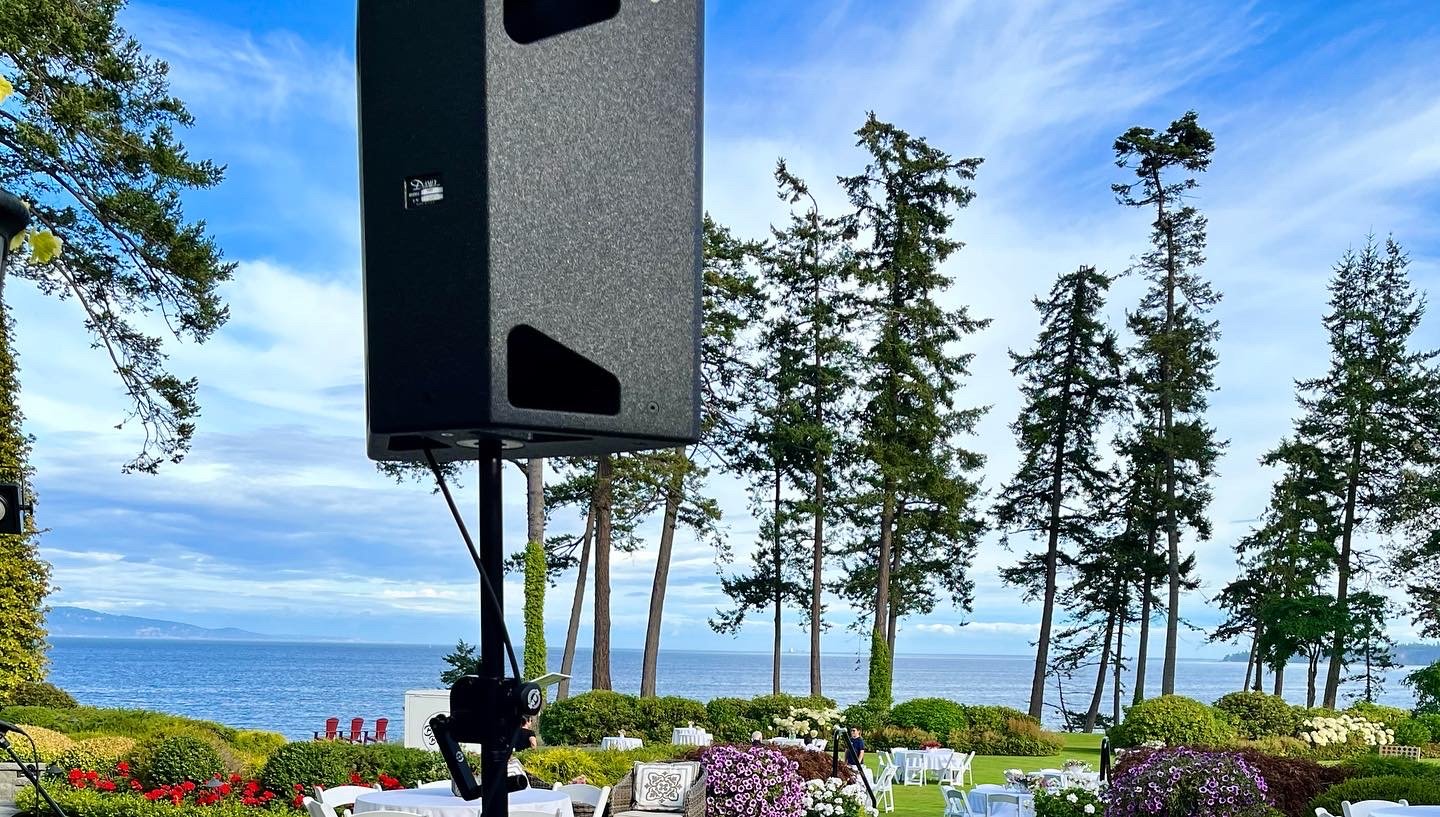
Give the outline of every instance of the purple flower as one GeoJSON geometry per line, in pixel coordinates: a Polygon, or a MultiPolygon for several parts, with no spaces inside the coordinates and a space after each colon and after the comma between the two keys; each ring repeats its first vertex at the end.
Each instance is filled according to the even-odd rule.
{"type": "Polygon", "coordinates": [[[1258,817],[1271,813],[1272,804],[1266,783],[1257,771],[1239,755],[1226,752],[1207,752],[1184,748],[1155,750],[1115,777],[1105,796],[1106,817],[1186,817],[1197,814],[1224,814],[1228,817],[1258,817]]]}

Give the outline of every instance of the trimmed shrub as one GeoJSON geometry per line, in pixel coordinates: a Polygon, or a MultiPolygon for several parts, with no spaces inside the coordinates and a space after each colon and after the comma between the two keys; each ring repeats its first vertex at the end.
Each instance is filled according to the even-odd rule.
{"type": "MultiPolygon", "coordinates": [[[[218,803],[201,806],[188,799],[180,805],[174,805],[168,800],[149,801],[142,795],[105,793],[91,789],[77,790],[70,786],[47,786],[47,790],[66,813],[74,817],[254,817],[268,812],[253,806],[243,805],[238,799],[228,798],[218,803]]],[[[21,814],[35,816],[51,814],[48,808],[30,786],[16,793],[16,804],[21,814]]]]}
{"type": "Polygon", "coordinates": [[[612,785],[617,781],[607,779],[593,751],[571,747],[529,749],[516,755],[525,770],[548,782],[564,785],[577,777],[585,777],[590,784],[599,786],[612,785]]]}
{"type": "Polygon", "coordinates": [[[135,776],[150,786],[182,783],[186,781],[203,783],[227,771],[218,751],[211,744],[200,738],[182,735],[155,738],[137,749],[135,755],[135,776]]]}
{"type": "Polygon", "coordinates": [[[900,703],[891,709],[889,722],[898,727],[919,729],[939,735],[947,735],[958,730],[966,730],[969,726],[966,708],[957,703],[941,698],[917,698],[900,703]]]}
{"type": "Polygon", "coordinates": [[[1223,746],[1233,741],[1235,735],[1229,724],[1216,716],[1215,710],[1198,701],[1178,695],[1167,695],[1142,701],[1126,710],[1124,722],[1109,729],[1109,737],[1116,747],[1133,747],[1149,741],[1161,741],[1167,746],[1223,746]]]}
{"type": "MultiPolygon", "coordinates": [[[[417,782],[425,782],[448,777],[448,770],[439,752],[409,747],[397,744],[372,744],[361,747],[352,746],[350,752],[342,753],[342,757],[348,756],[349,762],[346,779],[352,771],[368,781],[378,780],[382,774],[398,779],[403,786],[410,786],[417,782]]],[[[314,781],[323,785],[334,785],[340,781],[333,779],[326,781],[314,781]]]]}
{"type": "Polygon", "coordinates": [[[1399,745],[1420,747],[1432,742],[1431,731],[1426,724],[1414,719],[1407,719],[1398,723],[1395,727],[1395,743],[1399,745]]]}
{"type": "Polygon", "coordinates": [[[260,730],[240,730],[232,744],[234,751],[242,758],[245,768],[242,773],[250,775],[257,774],[271,754],[287,743],[287,739],[279,733],[260,730]]]}
{"type": "Polygon", "coordinates": [[[673,729],[691,723],[703,727],[709,727],[708,709],[699,701],[676,696],[638,698],[635,704],[635,728],[651,743],[670,743],[673,729]]]}
{"type": "Polygon", "coordinates": [[[1271,737],[1290,737],[1295,735],[1302,718],[1300,712],[1281,697],[1255,691],[1231,692],[1217,700],[1214,708],[1224,717],[1242,739],[1257,739],[1271,737]]]}
{"type": "Polygon", "coordinates": [[[1402,757],[1382,757],[1373,753],[1348,760],[1339,766],[1351,777],[1367,777],[1396,776],[1440,779],[1440,765],[1426,763],[1402,757]]]}
{"type": "Polygon", "coordinates": [[[856,780],[854,770],[845,763],[844,754],[840,759],[832,774],[833,755],[828,752],[817,752],[798,747],[770,747],[795,763],[797,772],[803,780],[826,780],[836,776],[846,785],[856,780]]]}
{"type": "Polygon", "coordinates": [[[546,707],[541,716],[539,726],[540,735],[546,743],[560,745],[595,744],[604,736],[614,736],[624,729],[632,736],[641,737],[636,726],[636,697],[611,691],[594,690],[553,702],[546,707]]]}
{"type": "Polygon", "coordinates": [[[994,705],[971,705],[963,707],[968,726],[971,730],[986,731],[1003,731],[1009,721],[1017,719],[1028,720],[1035,724],[1040,725],[1039,721],[1020,711],[1010,707],[994,705]]]}
{"type": "Polygon", "coordinates": [[[1316,754],[1313,747],[1306,741],[1293,737],[1269,737],[1252,740],[1240,740],[1235,742],[1234,746],[1241,750],[1258,752],[1282,758],[1305,758],[1314,759],[1316,754]]]}
{"type": "Polygon", "coordinates": [[[975,752],[979,755],[1004,756],[1044,757],[1061,754],[1065,745],[1063,735],[1046,730],[1035,721],[1022,717],[1008,719],[1000,729],[971,729],[954,731],[947,736],[946,745],[958,752],[975,752]]]}
{"type": "Polygon", "coordinates": [[[774,719],[778,716],[788,716],[791,708],[832,709],[837,705],[832,699],[821,697],[804,697],[785,694],[759,696],[748,701],[745,710],[748,719],[761,723],[760,729],[768,735],[774,734],[776,729],[774,719]]]}
{"type": "Polygon", "coordinates": [[[762,724],[748,717],[749,700],[740,698],[723,697],[710,700],[705,706],[711,730],[717,740],[723,742],[741,743],[748,742],[753,731],[758,730],[764,731],[762,724]]]}
{"type": "Polygon", "coordinates": [[[116,762],[129,756],[136,749],[136,743],[133,739],[121,736],[104,736],[77,742],[74,748],[62,753],[51,761],[51,764],[66,770],[76,769],[105,772],[113,769],[116,762]]]}
{"type": "Polygon", "coordinates": [[[81,706],[70,708],[36,707],[17,707],[0,708],[0,718],[14,723],[32,724],[68,734],[78,739],[103,735],[123,735],[142,741],[157,735],[190,735],[198,737],[209,736],[228,745],[237,738],[239,730],[217,723],[140,709],[117,709],[81,706]]]}
{"type": "Polygon", "coordinates": [[[920,729],[887,725],[875,730],[869,735],[865,736],[867,746],[871,751],[878,750],[889,750],[893,748],[917,748],[923,743],[929,741],[938,741],[939,737],[934,733],[920,729]]]}
{"type": "Polygon", "coordinates": [[[1239,755],[1257,771],[1267,784],[1267,791],[1277,809],[1289,817],[1313,817],[1314,812],[1308,804],[1322,792],[1348,778],[1352,772],[1342,767],[1324,765],[1308,759],[1277,757],[1257,750],[1243,749],[1233,753],[1239,755]]]}
{"type": "Polygon", "coordinates": [[[1310,802],[1311,815],[1317,808],[1325,808],[1335,815],[1342,812],[1341,801],[1357,802],[1369,799],[1381,799],[1394,801],[1403,799],[1412,805],[1440,805],[1440,781],[1429,778],[1397,776],[1353,778],[1330,788],[1323,792],[1310,802]]]}
{"type": "Polygon", "coordinates": [[[1360,716],[1373,722],[1378,722],[1391,729],[1396,729],[1400,723],[1410,718],[1410,714],[1407,710],[1396,707],[1382,705],[1364,701],[1356,701],[1348,710],[1351,714],[1360,716]]]}
{"type": "Polygon", "coordinates": [[[357,748],[347,743],[335,741],[290,742],[272,753],[261,770],[260,781],[267,789],[283,792],[292,791],[294,785],[337,785],[348,781],[357,748]]]}
{"type": "Polygon", "coordinates": [[[861,702],[845,709],[843,713],[844,717],[844,725],[857,727],[865,734],[883,726],[890,724],[889,710],[881,705],[876,705],[870,702],[861,702]]]}
{"type": "Polygon", "coordinates": [[[1417,714],[1411,720],[1424,725],[1428,730],[1430,735],[1429,743],[1440,742],[1440,714],[1417,714]]]}
{"type": "Polygon", "coordinates": [[[48,682],[21,681],[11,691],[5,700],[9,706],[60,708],[73,708],[77,706],[76,700],[66,691],[48,682]]]}
{"type": "MultiPolygon", "coordinates": [[[[73,751],[77,745],[76,741],[63,733],[38,725],[21,722],[19,725],[24,729],[35,743],[35,748],[42,762],[48,763],[68,752],[73,751]]],[[[24,759],[29,760],[28,756],[24,755],[24,746],[18,746],[16,750],[24,759]]]]}

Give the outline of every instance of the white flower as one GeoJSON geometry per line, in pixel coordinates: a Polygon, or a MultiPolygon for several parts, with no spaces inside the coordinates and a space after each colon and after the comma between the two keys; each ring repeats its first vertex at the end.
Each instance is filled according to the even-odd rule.
{"type": "Polygon", "coordinates": [[[1065,798],[1068,802],[1073,804],[1078,802],[1078,797],[1073,793],[1068,793],[1065,798]]]}
{"type": "Polygon", "coordinates": [[[1086,804],[1083,808],[1083,812],[1088,815],[1089,814],[1095,814],[1095,808],[1093,804],[1086,804]]]}

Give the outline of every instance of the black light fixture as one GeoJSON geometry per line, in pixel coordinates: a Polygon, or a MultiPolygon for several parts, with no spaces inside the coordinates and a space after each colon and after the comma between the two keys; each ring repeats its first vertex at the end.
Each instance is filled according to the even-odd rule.
{"type": "MultiPolygon", "coordinates": [[[[0,276],[4,272],[12,239],[23,231],[29,224],[29,212],[22,200],[0,188],[0,276]]],[[[0,534],[20,534],[23,530],[22,512],[28,512],[31,508],[25,503],[21,486],[14,483],[0,483],[0,534]]]]}

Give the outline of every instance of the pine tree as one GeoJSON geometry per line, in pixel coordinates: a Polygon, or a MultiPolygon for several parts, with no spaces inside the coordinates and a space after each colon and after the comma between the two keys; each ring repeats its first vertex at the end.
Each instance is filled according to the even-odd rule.
{"type": "MultiPolygon", "coordinates": [[[[1104,324],[1103,305],[1110,278],[1088,266],[1058,277],[1048,300],[1034,299],[1034,306],[1041,315],[1041,329],[1033,350],[1025,354],[1010,353],[1013,375],[1020,378],[1024,402],[1012,429],[1017,438],[1021,460],[1016,473],[1002,491],[994,511],[996,523],[1009,535],[1022,534],[1044,539],[1043,568],[1037,573],[1028,568],[1001,571],[1006,582],[1026,587],[1027,597],[1043,599],[1029,704],[1030,717],[1042,717],[1061,562],[1072,564],[1077,550],[1096,549],[1101,542],[1099,521],[1109,509],[1111,484],[1098,454],[1098,439],[1107,420],[1123,404],[1122,360],[1114,333],[1104,324]]],[[[1100,674],[1103,678],[1111,643],[1107,637],[1100,674]]]]}
{"type": "MultiPolygon", "coordinates": [[[[26,519],[26,532],[18,535],[0,534],[0,622],[5,622],[0,629],[0,701],[20,683],[43,681],[46,671],[45,598],[49,591],[49,565],[39,558],[33,515],[26,519]]],[[[23,417],[19,405],[18,365],[10,343],[13,327],[7,307],[0,306],[0,481],[17,482],[25,487],[27,500],[33,503],[36,497],[29,487],[32,470],[29,464],[31,438],[23,432],[23,417]]]]}
{"type": "Polygon", "coordinates": [[[975,195],[964,183],[973,179],[981,159],[956,159],[893,125],[879,121],[872,112],[856,135],[870,158],[863,172],[840,180],[854,210],[841,221],[848,237],[870,236],[869,246],[856,250],[856,279],[861,289],[860,318],[869,323],[868,347],[862,352],[858,451],[861,461],[849,514],[868,529],[852,545],[844,584],[851,598],[870,594],[872,625],[893,657],[899,617],[932,609],[942,592],[967,610],[973,589],[967,574],[982,526],[974,507],[980,488],[972,475],[983,465],[983,455],[961,448],[958,439],[971,433],[985,408],[959,409],[953,404],[973,356],[955,349],[965,337],[985,327],[989,321],[971,319],[964,308],[945,308],[939,301],[952,282],[938,267],[963,245],[948,235],[955,209],[966,206],[975,195]],[[875,579],[867,591],[855,581],[873,567],[875,579]]]}
{"type": "Polygon", "coordinates": [[[1141,256],[1133,269],[1151,283],[1137,310],[1126,320],[1137,341],[1133,353],[1141,372],[1139,402],[1149,403],[1159,423],[1153,442],[1163,464],[1161,506],[1168,561],[1167,639],[1162,674],[1162,694],[1174,694],[1182,583],[1181,527],[1187,524],[1202,540],[1210,535],[1204,512],[1209,500],[1208,482],[1221,446],[1204,419],[1208,393],[1213,390],[1217,324],[1207,317],[1220,297],[1196,271],[1204,262],[1206,218],[1184,200],[1187,192],[1199,186],[1193,175],[1174,182],[1173,172],[1198,173],[1208,168],[1214,148],[1213,136],[1199,125],[1193,110],[1171,124],[1163,133],[1144,127],[1132,127],[1114,143],[1118,166],[1134,170],[1137,182],[1111,185],[1121,205],[1154,210],[1150,250],[1141,256]]]}
{"type": "Polygon", "coordinates": [[[1346,680],[1360,684],[1362,691],[1357,698],[1373,704],[1384,688],[1385,672],[1398,666],[1392,652],[1394,643],[1386,628],[1390,606],[1389,599],[1378,593],[1363,591],[1350,595],[1350,604],[1347,641],[1352,647],[1346,661],[1359,668],[1346,680]]]}
{"type": "MultiPolygon", "coordinates": [[[[1392,238],[1381,249],[1371,238],[1360,253],[1347,252],[1336,266],[1330,288],[1330,310],[1323,322],[1330,335],[1331,365],[1325,376],[1297,383],[1305,413],[1300,426],[1340,476],[1340,532],[1337,559],[1335,603],[1342,626],[1336,626],[1326,650],[1328,661],[1322,705],[1334,708],[1346,658],[1352,651],[1344,624],[1351,614],[1350,585],[1366,554],[1356,541],[1356,534],[1367,528],[1386,535],[1402,533],[1430,502],[1410,474],[1435,462],[1432,433],[1440,427],[1434,376],[1427,370],[1436,353],[1411,349],[1412,338],[1424,315],[1424,303],[1408,281],[1408,257],[1392,238]]],[[[1424,543],[1427,533],[1411,542],[1424,543]]]]}
{"type": "Polygon", "coordinates": [[[442,671],[439,677],[442,684],[448,687],[453,686],[462,676],[479,674],[480,658],[476,647],[460,638],[453,652],[444,656],[442,660],[448,665],[449,669],[442,671]]]}

